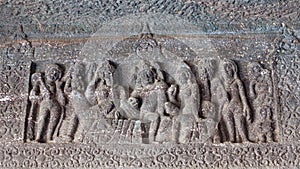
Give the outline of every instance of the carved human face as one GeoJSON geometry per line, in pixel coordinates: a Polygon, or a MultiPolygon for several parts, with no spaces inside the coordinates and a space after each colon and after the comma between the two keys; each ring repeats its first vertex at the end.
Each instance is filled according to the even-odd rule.
{"type": "Polygon", "coordinates": [[[233,78],[234,76],[235,71],[234,66],[230,63],[225,63],[224,65],[224,69],[226,77],[229,78],[233,78]]]}
{"type": "Polygon", "coordinates": [[[98,103],[102,101],[107,99],[109,96],[109,90],[107,89],[102,89],[97,91],[96,90],[96,95],[98,103]]]}
{"type": "Polygon", "coordinates": [[[105,81],[106,85],[111,86],[112,84],[112,72],[109,70],[105,71],[103,73],[103,78],[105,81]]]}
{"type": "Polygon", "coordinates": [[[143,86],[150,85],[148,84],[153,84],[155,80],[154,75],[154,73],[150,70],[142,70],[144,71],[140,72],[139,77],[140,75],[141,85],[143,86]]]}
{"type": "Polygon", "coordinates": [[[61,70],[57,69],[59,68],[54,67],[50,67],[46,73],[46,80],[49,82],[54,82],[58,80],[59,80],[59,77],[60,79],[62,73],[61,70]]]}
{"type": "Polygon", "coordinates": [[[214,104],[208,101],[203,101],[202,106],[202,115],[206,118],[213,118],[215,114],[215,108],[214,104]]]}
{"type": "Polygon", "coordinates": [[[255,64],[252,69],[253,75],[256,76],[260,75],[262,72],[263,71],[261,65],[257,64],[255,64]]]}
{"type": "Polygon", "coordinates": [[[157,47],[157,43],[151,36],[153,35],[148,34],[144,34],[142,38],[138,40],[138,45],[136,49],[137,55],[142,56],[151,56],[151,54],[155,51],[153,50],[157,47]]]}
{"type": "Polygon", "coordinates": [[[179,74],[179,82],[180,84],[184,84],[188,83],[189,79],[190,79],[190,75],[189,72],[185,71],[181,71],[179,74]]]}
{"type": "Polygon", "coordinates": [[[39,73],[34,73],[33,75],[32,73],[31,80],[32,84],[35,84],[41,80],[41,74],[39,73]]]}

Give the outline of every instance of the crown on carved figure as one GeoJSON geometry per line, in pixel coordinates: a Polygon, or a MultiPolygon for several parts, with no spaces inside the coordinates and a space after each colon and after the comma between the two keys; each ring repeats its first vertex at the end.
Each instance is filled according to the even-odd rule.
{"type": "Polygon", "coordinates": [[[154,38],[152,33],[151,32],[148,24],[143,24],[143,29],[141,34],[135,45],[135,50],[139,56],[146,56],[151,55],[154,49],[158,47],[158,43],[157,42],[154,38]]]}
{"type": "Polygon", "coordinates": [[[104,71],[112,73],[115,71],[115,68],[109,60],[103,60],[105,61],[101,62],[99,67],[98,68],[98,73],[99,71],[102,72],[106,72],[104,71]]]}

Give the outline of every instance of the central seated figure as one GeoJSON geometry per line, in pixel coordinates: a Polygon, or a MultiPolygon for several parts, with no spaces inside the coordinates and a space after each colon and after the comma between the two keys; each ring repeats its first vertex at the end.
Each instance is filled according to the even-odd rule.
{"type": "Polygon", "coordinates": [[[160,76],[159,77],[156,69],[147,64],[142,65],[142,70],[138,71],[135,87],[128,100],[128,102],[132,107],[140,112],[139,119],[144,123],[150,123],[148,141],[145,142],[151,143],[155,141],[155,136],[157,133],[160,121],[160,117],[164,115],[164,103],[167,102],[167,98],[165,94],[166,93],[167,85],[160,76]]]}

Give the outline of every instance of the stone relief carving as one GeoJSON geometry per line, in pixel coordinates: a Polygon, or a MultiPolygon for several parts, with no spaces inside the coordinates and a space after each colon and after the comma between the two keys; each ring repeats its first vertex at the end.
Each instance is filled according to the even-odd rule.
{"type": "Polygon", "coordinates": [[[257,62],[246,63],[228,59],[201,59],[197,61],[176,61],[177,65],[167,66],[168,63],[159,62],[150,58],[153,54],[162,56],[161,49],[152,34],[145,33],[140,36],[134,51],[138,57],[146,54],[148,59],[137,58],[131,62],[136,66],[131,66],[120,61],[104,60],[97,62],[81,62],[58,64],[54,63],[37,65],[37,69],[31,74],[31,87],[29,97],[30,106],[28,113],[26,136],[26,141],[48,142],[73,142],[95,144],[117,143],[150,144],[168,142],[172,142],[184,144],[189,143],[218,143],[229,142],[233,143],[258,142],[276,142],[274,116],[275,111],[272,107],[274,100],[272,79],[270,71],[257,62]],[[240,68],[244,71],[243,78],[240,78],[240,68]],[[249,85],[245,87],[245,79],[249,85]]]}
{"type": "Polygon", "coordinates": [[[276,139],[275,134],[271,132],[273,131],[275,126],[272,115],[272,112],[274,112],[274,108],[271,107],[274,105],[273,94],[273,86],[271,76],[271,72],[268,70],[263,68],[259,63],[254,62],[248,64],[248,73],[250,78],[249,89],[249,95],[252,100],[253,117],[252,120],[254,123],[254,129],[258,134],[257,138],[259,142],[268,142],[272,141],[276,139]],[[266,135],[263,134],[268,134],[266,135]]]}
{"type": "Polygon", "coordinates": [[[0,68],[0,161],[0,168],[261,168],[292,167],[299,166],[300,115],[299,70],[299,14],[296,7],[299,2],[295,0],[275,3],[263,0],[255,1],[210,2],[132,1],[79,2],[73,3],[63,1],[55,1],[31,3],[15,1],[1,2],[4,16],[1,27],[0,68]],[[158,14],[149,22],[155,35],[144,29],[142,35],[134,32],[140,29],[134,17],[134,27],[127,26],[131,21],[122,17],[132,14],[138,18],[142,15],[152,13],[158,14]],[[105,26],[107,22],[109,26],[106,33],[99,34],[88,40],[103,41],[99,46],[87,48],[96,56],[80,56],[86,39],[97,30],[97,25],[105,26]],[[54,83],[47,80],[48,67],[57,65],[60,75],[54,83]],[[130,40],[115,46],[116,42],[107,43],[113,29],[115,42],[130,34],[130,40]],[[179,21],[180,18],[199,26],[191,32],[198,34],[190,39],[189,23],[179,21]],[[169,14],[176,16],[177,25],[162,16],[169,14]],[[224,71],[224,65],[232,64],[228,71],[224,71]],[[213,46],[207,47],[206,35],[213,46]],[[111,51],[106,56],[98,50],[111,51]],[[24,24],[24,31],[22,26],[16,31],[18,24],[24,24]],[[232,72],[234,77],[223,78],[232,72]],[[214,47],[218,54],[211,54],[214,47]],[[28,61],[34,62],[30,67],[28,61]],[[165,21],[172,24],[166,26],[165,21]]]}
{"type": "Polygon", "coordinates": [[[37,131],[35,140],[39,142],[48,142],[53,141],[57,137],[61,119],[62,119],[65,103],[65,98],[63,94],[61,78],[63,73],[61,69],[57,64],[51,64],[46,67],[44,81],[43,83],[42,80],[40,84],[42,96],[38,113],[37,131]]]}
{"type": "Polygon", "coordinates": [[[221,128],[226,130],[224,136],[222,136],[224,140],[232,142],[242,142],[249,141],[247,134],[246,122],[250,120],[250,109],[246,97],[245,92],[242,81],[239,79],[237,66],[234,61],[225,59],[221,62],[220,68],[221,70],[219,79],[225,94],[224,101],[221,112],[222,117],[221,128]]]}
{"type": "Polygon", "coordinates": [[[190,124],[195,124],[199,119],[199,113],[200,97],[199,88],[195,78],[190,68],[185,65],[183,65],[177,70],[176,75],[176,79],[178,79],[179,91],[178,96],[180,103],[180,109],[176,116],[174,118],[173,123],[172,132],[173,141],[182,143],[186,143],[189,142],[193,126],[190,124]]]}

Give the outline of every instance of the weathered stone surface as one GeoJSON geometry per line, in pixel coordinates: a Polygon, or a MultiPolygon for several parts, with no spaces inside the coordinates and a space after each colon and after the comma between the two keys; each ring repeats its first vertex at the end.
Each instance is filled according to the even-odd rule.
{"type": "Polygon", "coordinates": [[[300,40],[298,0],[285,1],[269,0],[239,1],[203,1],[199,2],[181,1],[68,1],[9,1],[5,0],[0,2],[0,70],[0,168],[277,168],[299,168],[300,112],[300,69],[299,44],[300,40]]]}

